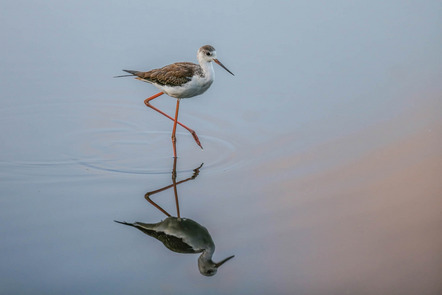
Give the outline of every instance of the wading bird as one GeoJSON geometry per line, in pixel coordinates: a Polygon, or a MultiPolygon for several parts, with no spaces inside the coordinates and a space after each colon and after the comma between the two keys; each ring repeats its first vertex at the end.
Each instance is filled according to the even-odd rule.
{"type": "Polygon", "coordinates": [[[174,121],[172,136],[172,140],[174,157],[177,158],[176,147],[176,129],[177,123],[190,132],[198,145],[202,148],[200,141],[194,130],[191,129],[178,121],[178,116],[180,99],[193,97],[204,93],[212,84],[215,76],[212,62],[216,63],[233,75],[217,58],[215,48],[210,45],[205,45],[200,48],[197,53],[197,57],[199,65],[188,62],[180,62],[168,65],[159,69],[155,69],[145,72],[129,70],[122,70],[130,74],[115,77],[135,76],[138,80],[152,84],[162,91],[144,100],[144,103],[149,107],[170,119],[174,121]],[[175,117],[173,118],[150,104],[150,101],[162,95],[166,94],[177,99],[175,117]]]}

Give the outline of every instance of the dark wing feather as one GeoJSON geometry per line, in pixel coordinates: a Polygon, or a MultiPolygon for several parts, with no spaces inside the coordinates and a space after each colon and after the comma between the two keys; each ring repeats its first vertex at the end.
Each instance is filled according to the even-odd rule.
{"type": "Polygon", "coordinates": [[[155,238],[160,241],[170,250],[179,253],[198,253],[202,250],[196,250],[182,240],[181,238],[166,234],[166,233],[149,229],[147,228],[151,226],[151,224],[147,224],[139,222],[133,223],[115,221],[115,222],[126,225],[134,227],[138,229],[144,233],[150,236],[155,238]]]}
{"type": "Polygon", "coordinates": [[[161,231],[152,230],[148,228],[151,225],[138,222],[129,225],[134,226],[146,234],[150,236],[155,238],[163,243],[169,250],[180,253],[197,253],[202,251],[194,250],[191,246],[184,242],[181,238],[171,235],[169,235],[161,231]]]}
{"type": "Polygon", "coordinates": [[[202,251],[200,251],[194,250],[191,246],[184,242],[181,238],[165,234],[164,232],[156,231],[145,229],[141,227],[136,227],[140,230],[146,234],[150,236],[155,238],[160,241],[170,250],[179,253],[197,253],[202,251]]]}
{"type": "Polygon", "coordinates": [[[155,69],[147,72],[131,72],[141,80],[161,85],[180,86],[190,81],[195,74],[202,75],[202,71],[199,65],[187,62],[182,62],[169,65],[159,69],[155,69]]]}

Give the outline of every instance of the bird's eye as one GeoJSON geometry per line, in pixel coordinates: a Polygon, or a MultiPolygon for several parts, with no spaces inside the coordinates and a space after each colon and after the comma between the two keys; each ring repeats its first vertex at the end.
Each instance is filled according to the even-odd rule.
{"type": "Polygon", "coordinates": [[[206,53],[207,56],[211,56],[211,53],[209,52],[206,53]]]}

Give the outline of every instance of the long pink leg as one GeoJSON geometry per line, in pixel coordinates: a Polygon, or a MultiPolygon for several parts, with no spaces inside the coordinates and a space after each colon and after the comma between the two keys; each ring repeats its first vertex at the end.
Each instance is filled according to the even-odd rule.
{"type": "MultiPolygon", "coordinates": [[[[150,101],[164,94],[163,92],[160,92],[144,100],[145,105],[150,108],[154,110],[168,118],[173,121],[175,121],[175,119],[150,104],[150,101]]],[[[202,150],[203,148],[196,133],[193,129],[191,129],[185,125],[178,121],[177,120],[177,124],[178,124],[190,132],[192,135],[197,144],[199,145],[202,150]]]]}
{"type": "Polygon", "coordinates": [[[177,99],[176,109],[174,123],[172,134],[172,137],[171,137],[173,145],[174,158],[176,159],[177,158],[176,147],[176,131],[179,108],[180,101],[181,100],[177,99]]]}

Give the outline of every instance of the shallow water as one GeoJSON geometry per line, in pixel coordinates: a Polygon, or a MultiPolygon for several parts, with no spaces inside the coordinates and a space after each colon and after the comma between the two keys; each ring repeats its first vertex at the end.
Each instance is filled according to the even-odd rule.
{"type": "MultiPolygon", "coordinates": [[[[210,5],[199,1],[154,4],[110,2],[105,8],[100,2],[63,3],[46,1],[23,5],[16,1],[4,5],[5,14],[0,19],[0,36],[5,43],[0,50],[1,109],[0,114],[0,294],[433,294],[441,293],[441,181],[442,168],[441,63],[440,4],[435,1],[418,4],[391,1],[369,4],[340,2],[331,6],[328,2],[300,3],[245,1],[210,5]],[[196,131],[205,150],[200,149],[186,130],[178,128],[176,176],[176,196],[173,189],[172,122],[144,106],[143,100],[157,91],[153,86],[130,79],[112,79],[123,68],[145,70],[176,61],[194,61],[197,48],[207,43],[216,46],[220,60],[235,74],[234,78],[217,66],[215,83],[204,95],[181,101],[179,120],[196,131]],[[216,247],[214,262],[235,255],[211,278],[200,275],[197,264],[198,254],[182,254],[169,251],[160,241],[113,221],[156,223],[167,217],[145,199],[145,193],[168,187],[151,198],[174,217],[178,198],[181,217],[192,219],[208,229],[216,247]],[[167,15],[166,31],[176,31],[176,27],[198,33],[182,35],[166,39],[162,30],[148,30],[167,15]],[[197,11],[203,5],[206,15],[197,11]]],[[[152,104],[170,114],[174,113],[174,99],[161,95],[152,104]]]]}

